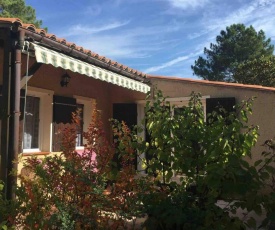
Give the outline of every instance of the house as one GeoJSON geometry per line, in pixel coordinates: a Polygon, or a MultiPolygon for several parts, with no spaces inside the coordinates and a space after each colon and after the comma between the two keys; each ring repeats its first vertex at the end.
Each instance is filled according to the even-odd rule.
{"type": "MultiPolygon", "coordinates": [[[[7,183],[7,189],[12,189],[13,178],[7,173],[17,168],[17,164],[12,162],[17,159],[20,152],[25,156],[34,155],[46,155],[52,152],[60,151],[58,132],[60,126],[71,122],[71,113],[78,108],[82,109],[84,131],[90,122],[92,106],[92,101],[96,102],[97,106],[101,113],[106,133],[111,137],[109,119],[113,117],[120,119],[131,118],[128,122],[137,123],[136,107],[132,103],[138,100],[143,100],[150,89],[149,82],[145,74],[101,56],[58,37],[34,26],[29,24],[25,24],[17,18],[0,18],[0,54],[1,122],[1,173],[0,179],[7,183]]],[[[76,148],[83,148],[82,139],[79,135],[76,148]]]]}
{"type": "Polygon", "coordinates": [[[252,152],[252,160],[253,162],[257,160],[261,157],[261,154],[266,148],[262,146],[266,140],[275,138],[275,88],[256,85],[251,85],[232,83],[189,79],[172,77],[156,76],[150,76],[149,74],[148,79],[150,80],[151,84],[162,90],[164,96],[168,96],[172,104],[179,105],[186,105],[189,98],[188,98],[192,91],[202,94],[202,103],[206,114],[211,112],[216,106],[221,105],[228,110],[232,109],[233,106],[239,104],[243,101],[246,101],[251,98],[255,97],[252,108],[252,115],[249,116],[248,124],[253,125],[259,125],[259,134],[258,141],[252,152]]]}
{"type": "MultiPolygon", "coordinates": [[[[60,151],[60,136],[58,131],[61,126],[71,122],[71,112],[78,108],[82,109],[83,130],[87,129],[91,116],[92,102],[96,102],[97,106],[101,113],[106,133],[112,138],[109,121],[112,117],[125,121],[130,125],[139,123],[144,116],[144,108],[146,93],[156,86],[166,95],[171,103],[177,105],[182,105],[186,104],[192,91],[201,93],[204,107],[206,113],[211,111],[211,107],[218,103],[232,109],[233,105],[254,96],[258,97],[253,106],[254,111],[249,122],[260,126],[260,136],[258,144],[254,150],[255,155],[259,156],[262,149],[260,145],[267,139],[273,138],[275,110],[275,88],[229,83],[167,77],[149,76],[78,46],[30,24],[25,24],[17,18],[0,18],[0,92],[1,138],[0,142],[1,150],[0,179],[7,183],[8,194],[12,194],[12,186],[14,178],[7,173],[19,166],[12,160],[17,160],[19,153],[23,153],[23,158],[32,155],[41,156],[60,151]]],[[[77,139],[76,149],[83,149],[83,142],[80,133],[77,139]]]]}

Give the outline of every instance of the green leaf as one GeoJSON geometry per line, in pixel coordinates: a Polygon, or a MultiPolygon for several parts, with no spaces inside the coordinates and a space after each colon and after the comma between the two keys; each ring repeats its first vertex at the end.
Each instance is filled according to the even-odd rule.
{"type": "Polygon", "coordinates": [[[268,172],[262,171],[260,174],[261,178],[265,180],[270,178],[270,174],[268,172]]]}
{"type": "Polygon", "coordinates": [[[256,167],[264,161],[261,159],[259,160],[258,160],[254,163],[254,167],[256,167]]]}
{"type": "Polygon", "coordinates": [[[169,170],[166,175],[166,179],[169,181],[173,175],[173,172],[170,170],[169,170]]]}

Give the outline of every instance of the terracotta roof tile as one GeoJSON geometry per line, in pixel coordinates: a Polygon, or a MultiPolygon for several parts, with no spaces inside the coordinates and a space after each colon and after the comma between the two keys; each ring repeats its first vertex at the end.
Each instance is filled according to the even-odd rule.
{"type": "Polygon", "coordinates": [[[73,43],[69,42],[62,38],[58,38],[55,34],[50,34],[45,31],[46,30],[36,28],[33,24],[26,24],[22,22],[19,18],[1,18],[0,16],[0,23],[10,23],[32,31],[46,37],[65,45],[69,47],[85,53],[85,54],[90,55],[95,58],[97,58],[103,62],[104,62],[115,67],[117,67],[122,69],[130,73],[138,74],[140,76],[144,76],[142,77],[146,78],[146,74],[143,74],[132,69],[128,67],[111,60],[106,57],[100,56],[97,54],[89,50],[85,50],[83,47],[77,46],[73,43]]]}
{"type": "Polygon", "coordinates": [[[43,29],[36,29],[36,31],[40,34],[44,36],[46,36],[46,31],[43,29]]]}
{"type": "Polygon", "coordinates": [[[138,76],[142,76],[142,72],[139,71],[137,72],[138,76]]]}
{"type": "Polygon", "coordinates": [[[57,40],[56,35],[47,33],[46,36],[47,37],[51,39],[56,41],[57,40]]]}
{"type": "Polygon", "coordinates": [[[90,50],[84,49],[83,52],[88,55],[91,56],[92,52],[90,50]]]}
{"type": "Polygon", "coordinates": [[[37,30],[35,26],[32,24],[23,24],[23,27],[34,32],[40,33],[37,31],[35,30],[37,30]]]}
{"type": "Polygon", "coordinates": [[[80,46],[76,46],[76,49],[82,52],[84,51],[84,48],[80,46]]]}
{"type": "Polygon", "coordinates": [[[76,48],[76,44],[71,42],[68,42],[65,44],[71,48],[75,49],[76,48]]]}
{"type": "Polygon", "coordinates": [[[0,21],[5,22],[13,23],[17,24],[21,26],[23,26],[23,22],[18,18],[0,18],[0,21]]]}
{"type": "Polygon", "coordinates": [[[92,56],[96,58],[100,57],[99,56],[97,53],[93,53],[93,55],[92,56]]]}
{"type": "Polygon", "coordinates": [[[62,38],[57,38],[56,41],[62,44],[66,44],[67,43],[66,39],[62,38]]]}
{"type": "Polygon", "coordinates": [[[257,85],[253,85],[236,83],[232,83],[216,81],[202,80],[191,79],[187,78],[173,77],[163,76],[147,75],[147,78],[150,79],[155,79],[170,80],[179,81],[189,83],[200,84],[218,86],[231,87],[242,88],[258,90],[273,91],[275,92],[275,87],[268,87],[257,85]]]}
{"type": "Polygon", "coordinates": [[[107,59],[106,62],[107,64],[111,65],[112,61],[109,59],[107,59]]]}
{"type": "Polygon", "coordinates": [[[106,57],[102,56],[101,57],[100,55],[99,60],[106,62],[106,57]]]}

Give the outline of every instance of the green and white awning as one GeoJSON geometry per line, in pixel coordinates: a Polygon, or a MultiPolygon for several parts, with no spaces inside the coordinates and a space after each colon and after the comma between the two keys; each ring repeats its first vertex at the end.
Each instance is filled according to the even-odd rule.
{"type": "Polygon", "coordinates": [[[150,87],[143,83],[126,77],[121,75],[93,65],[84,62],[68,56],[64,54],[54,51],[33,43],[31,43],[35,51],[36,59],[38,63],[50,64],[56,67],[60,67],[64,69],[79,73],[97,79],[123,87],[129,89],[141,92],[146,93],[150,91],[150,87]]]}

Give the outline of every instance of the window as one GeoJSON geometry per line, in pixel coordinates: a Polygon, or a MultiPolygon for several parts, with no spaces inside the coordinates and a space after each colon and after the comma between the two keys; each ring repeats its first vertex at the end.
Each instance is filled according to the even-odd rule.
{"type": "MultiPolygon", "coordinates": [[[[172,116],[176,116],[181,114],[184,110],[185,108],[183,107],[188,106],[188,105],[190,98],[191,97],[180,97],[176,98],[167,98],[166,101],[169,101],[170,105],[170,111],[172,116]]],[[[146,102],[143,100],[139,101],[138,102],[138,124],[141,125],[142,121],[145,116],[145,114],[144,110],[146,102]]],[[[148,160],[150,160],[148,154],[144,153],[143,152],[140,156],[141,160],[139,160],[138,165],[138,170],[141,171],[146,172],[146,170],[144,170],[143,159],[148,160]]],[[[206,121],[206,99],[210,97],[211,96],[203,96],[201,97],[202,107],[205,115],[204,118],[206,121]]],[[[145,130],[143,132],[139,134],[139,136],[144,138],[147,142],[150,142],[150,136],[146,130],[147,129],[143,129],[145,130]]],[[[143,128],[145,128],[144,125],[143,124],[143,128]]]]}
{"type": "MultiPolygon", "coordinates": [[[[134,130],[133,129],[134,126],[137,125],[137,104],[135,103],[114,103],[113,106],[113,118],[119,121],[120,122],[124,121],[130,129],[134,130]]],[[[119,152],[116,152],[114,156],[114,161],[117,165],[117,169],[120,170],[122,166],[121,163],[120,157],[119,156],[119,152]]],[[[137,168],[137,158],[135,154],[134,163],[136,170],[137,168]]],[[[118,144],[117,140],[114,141],[118,144]]]]}
{"type": "Polygon", "coordinates": [[[24,110],[25,119],[24,126],[23,131],[24,129],[23,142],[23,148],[26,149],[39,149],[39,117],[40,99],[39,97],[29,96],[27,96],[26,99],[25,112],[24,110]]]}
{"type": "Polygon", "coordinates": [[[92,113],[93,106],[92,106],[95,102],[95,100],[91,98],[79,96],[74,95],[73,97],[76,99],[76,105],[77,109],[81,109],[80,119],[82,120],[80,129],[78,131],[76,141],[76,150],[83,150],[84,148],[85,140],[83,137],[83,131],[87,131],[91,121],[92,113]]]}
{"type": "MultiPolygon", "coordinates": [[[[236,101],[234,97],[230,97],[226,98],[208,98],[206,101],[206,114],[210,114],[213,112],[215,112],[225,118],[227,118],[228,114],[235,111],[235,109],[234,107],[236,103],[236,101]]],[[[216,120],[216,118],[213,118],[211,115],[207,117],[207,122],[210,123],[216,120]]],[[[226,119],[228,124],[230,124],[230,120],[226,119]]]]}
{"type": "Polygon", "coordinates": [[[39,88],[32,87],[28,87],[27,90],[26,102],[25,99],[25,91],[21,93],[20,108],[21,113],[20,120],[20,143],[22,143],[22,148],[20,145],[20,152],[23,148],[23,153],[46,152],[51,152],[51,139],[50,135],[51,131],[52,113],[52,103],[53,91],[39,88]]]}
{"type": "Polygon", "coordinates": [[[77,104],[77,110],[79,110],[79,113],[80,125],[77,130],[76,144],[76,148],[77,147],[83,146],[83,124],[84,120],[83,122],[84,116],[83,118],[84,110],[84,104],[77,104]]]}
{"type": "Polygon", "coordinates": [[[52,132],[53,130],[52,141],[52,151],[57,152],[61,151],[62,150],[62,146],[63,132],[64,128],[69,128],[72,124],[72,113],[77,111],[76,110],[76,99],[74,98],[55,95],[53,97],[53,125],[52,132]]]}

